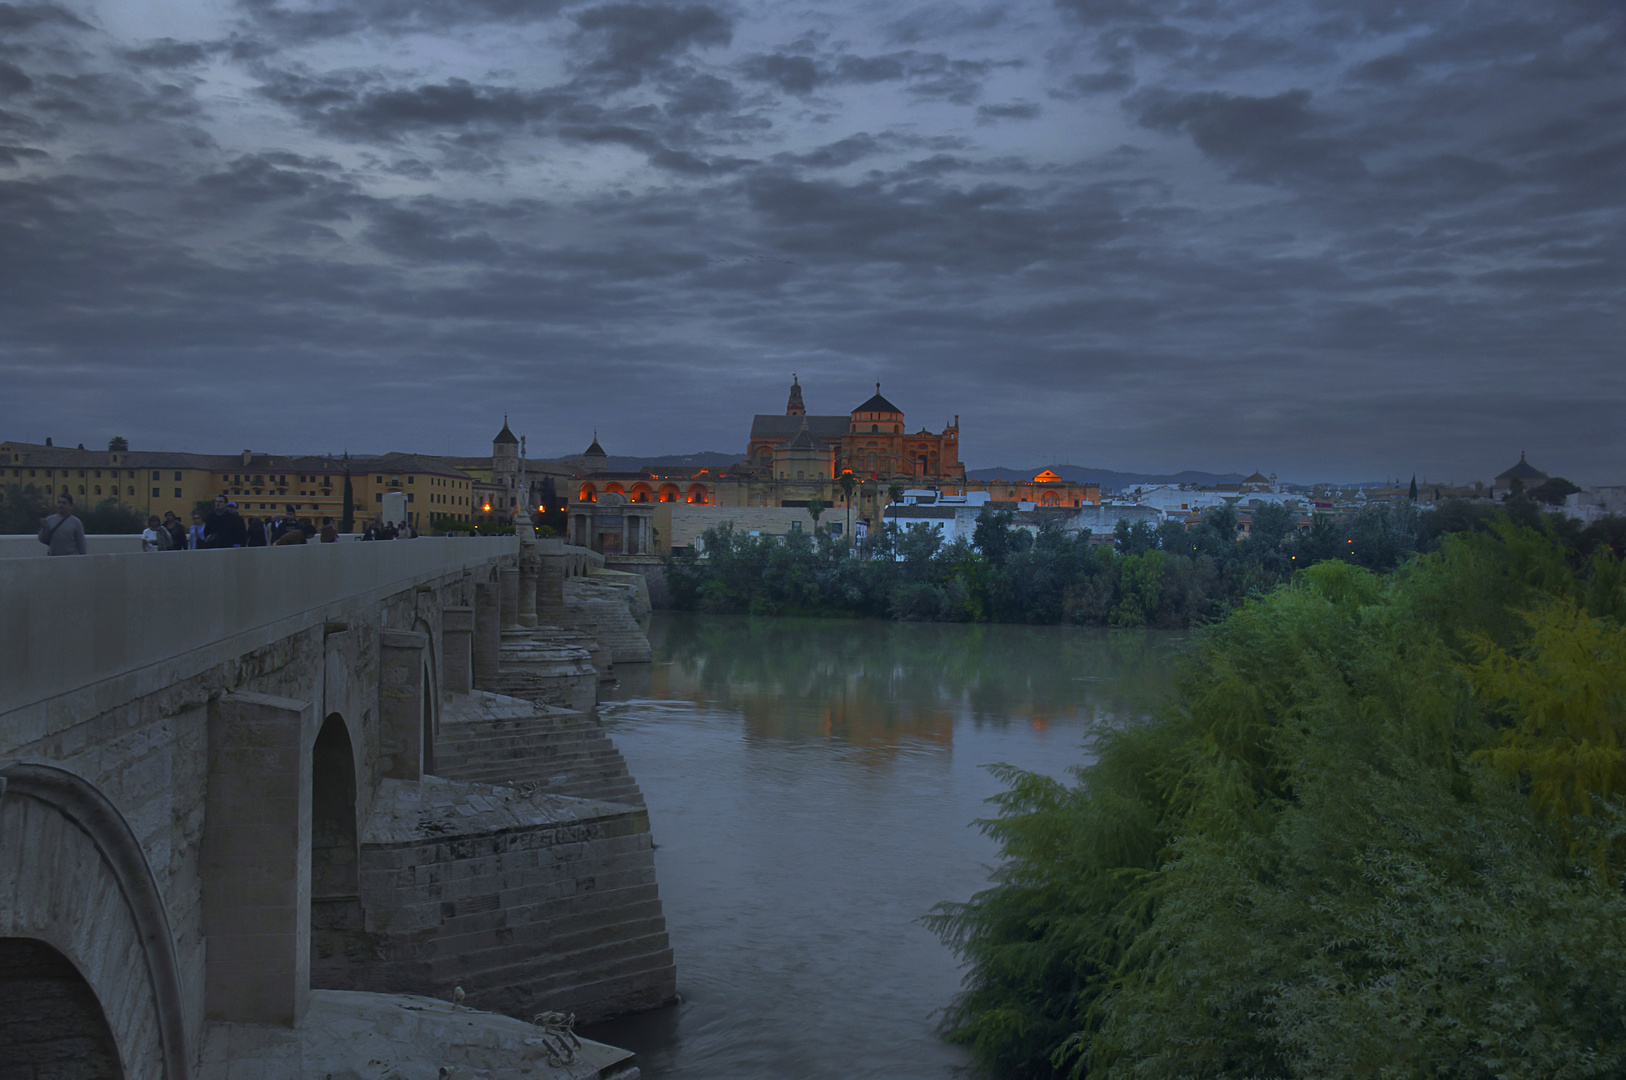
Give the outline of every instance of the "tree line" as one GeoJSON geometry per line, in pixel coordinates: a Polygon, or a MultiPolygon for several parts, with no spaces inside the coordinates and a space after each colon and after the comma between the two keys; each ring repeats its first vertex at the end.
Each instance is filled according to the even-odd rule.
{"type": "MultiPolygon", "coordinates": [[[[1626,569],[1618,536],[1583,553],[1588,534],[1504,517],[1437,534],[1433,548],[1382,574],[1349,556],[1324,559],[1276,589],[1250,598],[1200,636],[1170,703],[1150,718],[1107,725],[1093,736],[1094,761],[1067,783],[1005,767],[996,816],[981,824],[1003,850],[990,887],[965,903],[941,904],[929,922],[969,963],[964,989],[944,1018],[944,1032],[1000,1077],[1597,1077],[1626,1075],[1626,569]]],[[[1364,526],[1392,530],[1408,519],[1390,514],[1364,526]]]]}
{"type": "Polygon", "coordinates": [[[1452,534],[1490,530],[1498,520],[1545,531],[1583,558],[1599,548],[1626,550],[1626,519],[1611,518],[1586,526],[1544,511],[1536,501],[1521,494],[1493,507],[1458,501],[1424,512],[1410,504],[1369,506],[1345,521],[1319,516],[1307,531],[1296,528],[1296,513],[1269,503],[1254,510],[1249,533],[1239,536],[1238,514],[1231,506],[1211,510],[1196,526],[1120,521],[1112,544],[1092,545],[1089,536],[1045,527],[1036,534],[1015,526],[1011,512],[983,509],[970,539],[946,544],[940,531],[918,522],[902,528],[891,522],[872,532],[857,551],[826,531],[792,532],[788,537],[752,536],[723,526],[705,531],[700,549],[665,557],[666,576],[672,607],[707,612],[1178,628],[1210,623],[1252,596],[1291,580],[1300,570],[1329,559],[1384,573],[1417,554],[1433,552],[1452,534]]]}

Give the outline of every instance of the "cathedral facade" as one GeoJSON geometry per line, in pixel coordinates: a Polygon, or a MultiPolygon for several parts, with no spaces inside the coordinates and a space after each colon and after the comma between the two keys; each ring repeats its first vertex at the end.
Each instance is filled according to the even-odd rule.
{"type": "Polygon", "coordinates": [[[879,382],[874,395],[847,414],[808,415],[799,383],[794,375],[785,414],[758,414],[754,417],[745,459],[754,472],[780,480],[794,479],[794,469],[810,469],[814,448],[829,455],[829,477],[839,477],[850,471],[857,480],[885,483],[899,481],[909,484],[958,485],[965,482],[965,467],[960,458],[958,416],[940,432],[908,432],[903,411],[881,394],[879,382]]]}

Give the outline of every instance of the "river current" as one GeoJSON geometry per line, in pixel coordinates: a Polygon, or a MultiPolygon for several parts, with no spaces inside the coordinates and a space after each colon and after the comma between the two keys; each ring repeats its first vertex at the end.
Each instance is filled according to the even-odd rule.
{"type": "Polygon", "coordinates": [[[1141,715],[1167,690],[1183,637],[1162,633],[1052,627],[976,626],[656,614],[651,625],[654,663],[626,669],[599,709],[647,799],[663,907],[678,967],[679,1006],[598,1026],[587,1034],[636,1051],[646,1080],[909,1080],[964,1075],[968,1056],[938,1039],[935,1022],[960,985],[959,960],[918,920],[941,900],[963,901],[985,886],[997,849],[973,825],[1002,787],[984,766],[1001,762],[1059,777],[1088,762],[1090,729],[1108,719],[1141,715]]]}

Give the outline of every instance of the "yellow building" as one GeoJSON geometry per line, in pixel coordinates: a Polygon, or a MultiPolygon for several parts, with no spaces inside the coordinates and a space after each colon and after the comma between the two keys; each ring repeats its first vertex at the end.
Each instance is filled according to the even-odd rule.
{"type": "Polygon", "coordinates": [[[466,523],[471,516],[474,482],[467,474],[439,459],[398,453],[365,458],[257,454],[246,450],[235,456],[133,451],[96,451],[11,441],[0,443],[0,490],[13,485],[46,495],[71,494],[79,507],[90,508],[111,501],[140,515],[174,513],[186,522],[194,509],[221,494],[238,503],[242,516],[267,518],[290,505],[298,517],[318,522],[326,516],[342,522],[345,475],[351,478],[356,529],[381,510],[385,492],[405,492],[410,520],[423,533],[433,532],[436,521],[466,523]]]}

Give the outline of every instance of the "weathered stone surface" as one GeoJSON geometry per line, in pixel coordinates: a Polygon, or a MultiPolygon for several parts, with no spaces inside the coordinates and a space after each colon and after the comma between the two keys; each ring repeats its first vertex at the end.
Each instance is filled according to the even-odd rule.
{"type": "Polygon", "coordinates": [[[642,806],[644,799],[622,757],[594,713],[544,706],[509,696],[478,692],[448,700],[443,710],[440,774],[447,778],[495,784],[532,786],[544,792],[642,806]]]}
{"type": "Polygon", "coordinates": [[[648,663],[652,658],[652,651],[645,632],[630,610],[631,586],[603,583],[593,578],[567,580],[564,586],[565,603],[562,621],[564,625],[591,632],[609,652],[613,663],[648,663]]]}
{"type": "Polygon", "coordinates": [[[657,895],[647,814],[640,808],[510,788],[429,778],[421,782],[382,782],[361,845],[360,927],[351,922],[318,930],[314,974],[324,987],[444,995],[462,985],[470,1004],[522,1017],[547,1008],[575,1012],[583,1022],[626,1011],[622,1000],[651,1008],[675,999],[675,970],[657,895]]]}
{"type": "Polygon", "coordinates": [[[295,1030],[282,1030],[239,1024],[211,1023],[204,1041],[198,1080],[439,1080],[447,1075],[458,1080],[638,1080],[639,1073],[629,1052],[584,1039],[573,1063],[550,1065],[541,1029],[528,1022],[425,997],[316,990],[304,1020],[295,1030]]]}

